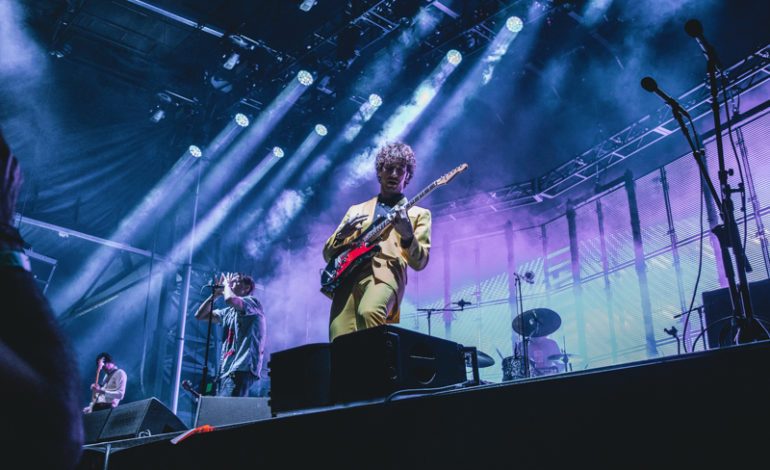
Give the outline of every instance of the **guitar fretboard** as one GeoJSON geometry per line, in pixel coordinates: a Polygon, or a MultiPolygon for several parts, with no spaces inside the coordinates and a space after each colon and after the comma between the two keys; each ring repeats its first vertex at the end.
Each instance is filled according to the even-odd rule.
{"type": "MultiPolygon", "coordinates": [[[[393,209],[389,214],[393,214],[394,212],[402,207],[406,209],[407,211],[418,202],[425,197],[439,186],[439,181],[437,180],[430,184],[416,195],[403,206],[399,206],[393,209]]],[[[392,217],[389,217],[375,226],[363,237],[363,242],[367,244],[373,240],[376,240],[392,223],[392,217]]]]}

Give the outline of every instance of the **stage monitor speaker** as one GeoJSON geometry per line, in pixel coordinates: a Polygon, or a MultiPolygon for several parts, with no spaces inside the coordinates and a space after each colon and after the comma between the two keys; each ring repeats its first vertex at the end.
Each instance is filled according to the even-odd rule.
{"type": "Polygon", "coordinates": [[[98,442],[103,428],[112,410],[110,409],[104,409],[102,410],[96,411],[83,415],[84,443],[87,444],[98,442]]]}
{"type": "Polygon", "coordinates": [[[270,386],[270,399],[269,403],[273,414],[281,412],[310,408],[328,406],[332,404],[331,400],[330,343],[314,343],[272,353],[269,364],[270,386]]]}
{"type": "Polygon", "coordinates": [[[385,397],[398,390],[417,388],[435,388],[465,382],[467,378],[464,347],[457,343],[389,325],[383,325],[339,336],[332,343],[332,395],[335,402],[342,403],[385,397]]]}
{"type": "Polygon", "coordinates": [[[195,427],[207,424],[213,426],[221,426],[245,423],[266,419],[272,417],[271,411],[268,405],[268,398],[260,397],[224,397],[203,396],[199,398],[195,421],[195,427]]]}
{"type": "MultiPolygon", "coordinates": [[[[728,287],[715,290],[703,292],[702,296],[705,318],[708,347],[712,349],[736,344],[734,338],[737,331],[731,321],[733,316],[732,305],[728,287]]],[[[770,280],[770,279],[748,283],[753,308],[754,318],[767,328],[770,329],[770,280]]]]}
{"type": "Polygon", "coordinates": [[[149,399],[127,403],[123,403],[112,409],[99,437],[99,441],[106,441],[148,436],[165,433],[188,430],[187,426],[161,402],[154,397],[149,399]]]}

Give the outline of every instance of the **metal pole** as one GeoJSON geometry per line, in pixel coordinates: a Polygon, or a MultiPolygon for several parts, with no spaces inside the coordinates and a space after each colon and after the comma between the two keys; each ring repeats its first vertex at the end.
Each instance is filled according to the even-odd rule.
{"type": "Polygon", "coordinates": [[[202,162],[198,161],[198,166],[196,186],[194,198],[191,235],[188,250],[183,282],[180,302],[176,342],[176,360],[173,378],[171,410],[176,415],[177,410],[184,350],[184,342],[189,294],[192,271],[192,259],[194,251],[200,183],[202,167],[202,162]]]}

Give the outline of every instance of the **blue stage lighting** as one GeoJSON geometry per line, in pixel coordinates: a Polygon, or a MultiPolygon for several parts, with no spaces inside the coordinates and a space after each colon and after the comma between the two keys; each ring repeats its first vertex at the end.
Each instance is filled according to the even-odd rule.
{"type": "Polygon", "coordinates": [[[326,136],[328,133],[327,127],[322,124],[317,124],[315,127],[315,132],[320,136],[326,136]]]}
{"type": "Polygon", "coordinates": [[[462,54],[458,51],[453,49],[449,51],[448,52],[446,56],[446,57],[449,63],[456,66],[457,65],[462,61],[462,54]]]}
{"type": "Polygon", "coordinates": [[[237,113],[234,117],[235,122],[240,126],[243,127],[248,127],[250,123],[249,119],[245,114],[241,113],[237,113]]]}
{"type": "Polygon", "coordinates": [[[194,145],[190,145],[188,149],[189,153],[194,157],[199,159],[202,155],[202,151],[199,147],[194,145]]]}
{"type": "Polygon", "coordinates": [[[283,149],[277,146],[272,149],[272,151],[273,155],[278,158],[282,158],[284,156],[284,152],[283,149]]]}
{"type": "Polygon", "coordinates": [[[371,94],[368,99],[369,103],[372,107],[377,108],[382,105],[383,102],[381,97],[379,95],[375,94],[371,94]]]}
{"type": "Polygon", "coordinates": [[[313,82],[313,77],[311,73],[305,70],[300,70],[297,75],[297,78],[300,83],[305,86],[310,86],[313,82]]]}
{"type": "Polygon", "coordinates": [[[512,16],[507,19],[506,24],[507,29],[514,33],[520,32],[523,28],[523,23],[520,18],[516,16],[512,16]]]}

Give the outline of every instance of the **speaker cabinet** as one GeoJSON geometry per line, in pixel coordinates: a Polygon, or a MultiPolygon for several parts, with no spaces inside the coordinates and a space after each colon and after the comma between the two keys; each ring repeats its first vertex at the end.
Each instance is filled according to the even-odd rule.
{"type": "Polygon", "coordinates": [[[99,435],[99,441],[106,441],[124,439],[187,430],[187,426],[161,402],[154,397],[149,399],[127,403],[123,403],[109,411],[109,415],[99,435]]]}
{"type": "Polygon", "coordinates": [[[268,398],[258,397],[222,397],[202,396],[199,400],[195,420],[195,427],[207,424],[213,426],[221,426],[251,422],[266,419],[272,416],[270,408],[268,404],[268,398]]]}
{"type": "Polygon", "coordinates": [[[464,382],[467,378],[463,346],[457,343],[389,325],[384,325],[340,336],[333,341],[331,348],[332,372],[332,397],[335,402],[342,403],[385,397],[395,391],[413,388],[434,388],[464,382]]]}
{"type": "Polygon", "coordinates": [[[83,415],[84,443],[87,444],[98,442],[102,431],[107,421],[112,410],[110,409],[105,409],[85,414],[83,415]]]}
{"type": "MultiPolygon", "coordinates": [[[[723,346],[735,345],[736,328],[732,324],[732,305],[728,287],[715,290],[703,292],[702,296],[706,326],[706,333],[709,349],[714,349],[723,346]]],[[[768,329],[770,328],[770,279],[749,283],[749,290],[752,302],[754,318],[768,329]]]]}
{"type": "Polygon", "coordinates": [[[330,382],[331,356],[329,343],[314,343],[272,353],[269,364],[270,386],[270,406],[273,413],[331,405],[331,387],[330,382]]]}

